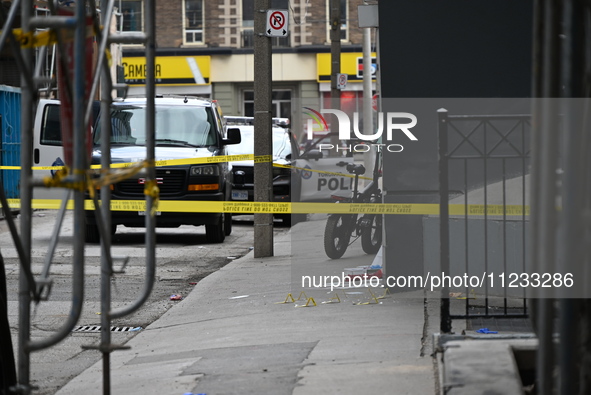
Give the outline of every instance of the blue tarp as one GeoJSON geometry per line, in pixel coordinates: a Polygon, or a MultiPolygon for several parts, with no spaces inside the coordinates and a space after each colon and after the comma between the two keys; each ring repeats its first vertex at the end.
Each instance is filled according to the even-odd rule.
{"type": "MultiPolygon", "coordinates": [[[[21,142],[21,89],[0,84],[0,115],[1,119],[0,152],[0,164],[3,166],[19,166],[21,162],[20,158],[21,142]]],[[[20,198],[20,171],[14,170],[0,170],[0,176],[4,186],[4,190],[7,198],[20,198]]]]}

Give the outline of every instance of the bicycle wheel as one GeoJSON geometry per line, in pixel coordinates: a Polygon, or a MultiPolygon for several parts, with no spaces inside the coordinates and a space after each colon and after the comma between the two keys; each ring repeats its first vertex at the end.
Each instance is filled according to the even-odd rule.
{"type": "Polygon", "coordinates": [[[362,228],[361,235],[361,242],[363,251],[368,254],[376,254],[379,250],[382,244],[382,215],[377,215],[374,214],[370,215],[366,215],[364,219],[365,227],[362,228]]]}
{"type": "Polygon", "coordinates": [[[325,229],[324,236],[324,248],[328,257],[332,259],[338,259],[343,256],[348,246],[351,233],[351,231],[348,225],[348,220],[349,216],[341,215],[333,215],[328,218],[325,229]]]}

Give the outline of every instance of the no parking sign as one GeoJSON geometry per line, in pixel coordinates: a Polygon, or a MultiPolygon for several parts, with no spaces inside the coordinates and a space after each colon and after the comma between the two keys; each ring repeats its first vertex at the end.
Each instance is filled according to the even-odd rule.
{"type": "Polygon", "coordinates": [[[269,37],[286,37],[289,31],[288,26],[288,10],[267,10],[266,23],[265,34],[269,37]]]}
{"type": "Polygon", "coordinates": [[[348,75],[347,74],[339,73],[338,72],[336,80],[337,78],[336,85],[337,89],[343,89],[346,87],[348,79],[348,75]]]}

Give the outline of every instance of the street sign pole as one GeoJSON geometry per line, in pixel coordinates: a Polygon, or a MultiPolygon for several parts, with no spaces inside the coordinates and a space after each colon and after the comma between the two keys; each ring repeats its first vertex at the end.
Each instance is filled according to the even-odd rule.
{"type": "MultiPolygon", "coordinates": [[[[341,39],[340,35],[341,31],[341,0],[330,0],[330,15],[331,31],[330,33],[331,41],[331,109],[340,110],[341,104],[340,98],[341,92],[338,86],[338,74],[340,74],[341,39]]],[[[335,147],[339,145],[339,141],[338,137],[339,133],[339,123],[333,121],[330,128],[331,134],[331,144],[335,147]]],[[[337,156],[336,150],[329,150],[329,156],[337,156]]]]}
{"type": "MultiPolygon", "coordinates": [[[[272,136],[271,132],[272,118],[271,108],[272,100],[272,48],[269,34],[282,29],[287,23],[286,18],[282,19],[282,14],[267,15],[271,4],[271,0],[254,0],[254,13],[255,17],[254,26],[254,114],[254,154],[256,158],[272,158],[272,136]],[[271,33],[266,32],[271,25],[271,33]]],[[[273,214],[254,213],[254,254],[256,258],[273,256],[273,214]]],[[[272,161],[269,159],[262,161],[255,160],[254,167],[254,202],[272,202],[272,161]]]]}
{"type": "MultiPolygon", "coordinates": [[[[371,28],[364,28],[363,31],[363,109],[363,134],[374,134],[372,100],[372,76],[371,41],[371,28]]],[[[375,160],[375,151],[371,150],[368,154],[364,156],[366,169],[370,169],[374,170],[375,160]]]]}

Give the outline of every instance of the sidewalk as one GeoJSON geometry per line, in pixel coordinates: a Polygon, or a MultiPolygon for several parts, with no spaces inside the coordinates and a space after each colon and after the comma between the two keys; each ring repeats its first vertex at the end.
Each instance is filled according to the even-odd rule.
{"type": "MultiPolygon", "coordinates": [[[[323,220],[315,220],[295,225],[288,234],[274,239],[274,257],[254,258],[253,252],[233,262],[199,282],[189,295],[127,343],[131,350],[111,353],[111,393],[116,394],[169,395],[190,393],[214,395],[227,394],[356,394],[435,394],[435,376],[433,360],[425,350],[423,340],[430,342],[430,334],[423,339],[425,324],[425,309],[422,293],[386,295],[376,301],[365,288],[336,291],[341,303],[329,289],[305,289],[305,298],[291,283],[301,273],[320,273],[322,268],[339,271],[343,268],[369,264],[373,258],[353,246],[342,259],[334,261],[327,259],[322,246],[323,220]],[[303,297],[294,303],[283,303],[289,294],[303,297]],[[306,303],[306,297],[315,299],[316,306],[298,307],[306,303]]],[[[102,360],[62,387],[58,394],[102,394],[102,360]]]]}

